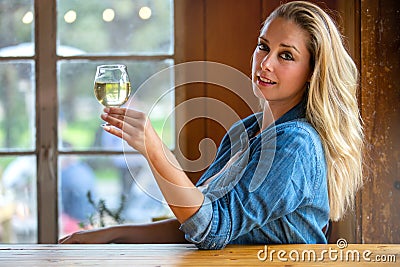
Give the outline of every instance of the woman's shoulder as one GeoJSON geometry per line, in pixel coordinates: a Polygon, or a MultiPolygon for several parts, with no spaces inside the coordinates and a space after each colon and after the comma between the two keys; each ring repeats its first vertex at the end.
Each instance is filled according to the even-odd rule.
{"type": "Polygon", "coordinates": [[[259,126],[261,126],[262,118],[262,112],[257,112],[259,113],[254,113],[237,121],[233,124],[231,128],[234,129],[234,128],[243,127],[248,128],[254,125],[255,124],[259,124],[259,126]]]}
{"type": "Polygon", "coordinates": [[[276,136],[275,140],[271,141],[266,144],[261,144],[261,151],[265,151],[265,148],[274,149],[274,161],[277,166],[280,166],[279,169],[290,169],[296,166],[306,173],[310,180],[316,184],[311,186],[316,189],[316,185],[319,184],[320,179],[326,172],[326,159],[323,144],[320,136],[316,130],[306,119],[301,118],[282,123],[277,125],[275,132],[276,136]],[[312,176],[316,179],[311,179],[312,176]]]}
{"type": "Polygon", "coordinates": [[[251,135],[255,132],[259,131],[261,127],[262,119],[262,114],[260,111],[259,113],[255,113],[248,116],[239,120],[232,124],[232,125],[227,132],[227,136],[228,135],[232,137],[236,137],[245,132],[247,132],[251,135]]]}
{"type": "Polygon", "coordinates": [[[323,147],[320,135],[312,125],[304,118],[297,119],[281,123],[269,129],[269,131],[265,133],[270,139],[274,137],[277,147],[290,147],[294,149],[305,150],[309,152],[323,153],[323,147]]]}
{"type": "Polygon", "coordinates": [[[305,135],[310,137],[311,138],[317,138],[319,139],[320,137],[318,133],[311,123],[310,123],[304,118],[301,118],[289,121],[276,125],[276,132],[280,134],[305,134],[305,135]]]}

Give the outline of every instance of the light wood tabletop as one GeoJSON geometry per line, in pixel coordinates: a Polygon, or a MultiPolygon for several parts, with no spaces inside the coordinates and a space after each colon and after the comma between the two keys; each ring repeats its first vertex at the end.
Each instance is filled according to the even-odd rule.
{"type": "Polygon", "coordinates": [[[118,244],[96,245],[66,245],[24,244],[14,245],[0,244],[0,266],[117,266],[212,266],[216,267],[223,266],[400,266],[400,245],[386,244],[354,244],[339,246],[338,244],[320,245],[247,245],[243,246],[231,245],[221,250],[198,250],[194,245],[188,244],[136,244],[122,245],[118,244]]]}

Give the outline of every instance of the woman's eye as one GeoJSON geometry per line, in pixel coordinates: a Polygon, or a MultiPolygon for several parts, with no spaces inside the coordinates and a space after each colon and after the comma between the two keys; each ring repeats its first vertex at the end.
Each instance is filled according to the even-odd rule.
{"type": "Polygon", "coordinates": [[[286,52],[281,54],[281,58],[285,60],[293,60],[293,56],[289,53],[286,52]]]}
{"type": "Polygon", "coordinates": [[[267,45],[260,43],[257,44],[258,49],[265,51],[269,51],[269,47],[267,45]]]}

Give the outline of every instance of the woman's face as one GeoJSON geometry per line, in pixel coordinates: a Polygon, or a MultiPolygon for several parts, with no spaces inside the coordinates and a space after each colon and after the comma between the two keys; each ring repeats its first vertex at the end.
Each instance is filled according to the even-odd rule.
{"type": "Polygon", "coordinates": [[[306,46],[309,37],[307,32],[302,29],[295,23],[282,18],[276,18],[266,25],[263,28],[258,39],[258,44],[253,54],[252,73],[252,80],[257,86],[253,86],[253,90],[256,96],[267,100],[270,106],[278,105],[288,110],[301,101],[304,92],[306,87],[305,84],[311,78],[310,59],[310,54],[306,46]]]}

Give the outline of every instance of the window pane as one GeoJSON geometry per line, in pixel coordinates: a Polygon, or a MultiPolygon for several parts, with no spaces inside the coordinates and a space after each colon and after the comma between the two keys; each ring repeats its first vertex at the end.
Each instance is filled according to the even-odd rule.
{"type": "MultiPolygon", "coordinates": [[[[60,61],[58,65],[59,81],[59,134],[60,138],[59,145],[63,149],[62,141],[66,141],[73,145],[74,149],[81,150],[114,150],[121,151],[122,144],[120,140],[112,138],[99,125],[104,122],[99,118],[103,108],[94,95],[93,81],[97,65],[110,63],[112,62],[84,61],[75,60],[73,61],[60,61]]],[[[145,112],[149,115],[153,125],[164,141],[171,149],[174,148],[174,119],[172,113],[174,106],[173,75],[167,68],[172,66],[173,60],[166,60],[162,61],[125,61],[119,62],[127,65],[132,87],[133,94],[129,103],[133,108],[137,108],[145,112]],[[151,88],[151,90],[142,89],[141,85],[148,80],[151,75],[153,80],[157,78],[157,82],[151,88]],[[153,75],[163,70],[164,75],[153,75]]]]}
{"type": "Polygon", "coordinates": [[[148,55],[165,54],[172,54],[173,50],[173,0],[121,0],[117,1],[109,0],[57,0],[58,20],[58,30],[57,35],[59,47],[57,52],[61,55],[60,46],[67,46],[81,49],[81,53],[94,54],[105,54],[109,55],[122,54],[144,54],[148,55]]]}
{"type": "Polygon", "coordinates": [[[0,149],[4,151],[21,150],[33,150],[35,142],[34,136],[35,128],[35,90],[33,73],[34,71],[34,65],[33,61],[10,61],[8,62],[0,62],[0,145],[0,149]]]}
{"type": "Polygon", "coordinates": [[[130,155],[126,157],[129,167],[127,167],[124,155],[100,156],[86,156],[64,155],[59,158],[60,179],[59,183],[60,187],[60,236],[76,231],[82,228],[95,228],[100,227],[102,222],[106,225],[121,223],[136,223],[149,222],[155,218],[166,216],[170,216],[171,212],[164,203],[162,196],[153,177],[145,159],[140,155],[130,155]],[[106,209],[117,214],[112,216],[108,214],[99,215],[106,209]],[[120,217],[123,221],[118,221],[118,210],[121,206],[123,202],[120,217]],[[124,195],[125,200],[121,200],[124,195]],[[104,205],[100,206],[103,201],[104,205]]]}
{"type": "Polygon", "coordinates": [[[33,2],[32,0],[20,0],[16,1],[0,0],[0,56],[34,56],[33,39],[34,25],[33,2]]]}
{"type": "Polygon", "coordinates": [[[1,175],[0,184],[0,243],[37,243],[37,217],[36,170],[36,157],[32,156],[21,156],[19,157],[0,157],[0,171],[1,175]]]}

